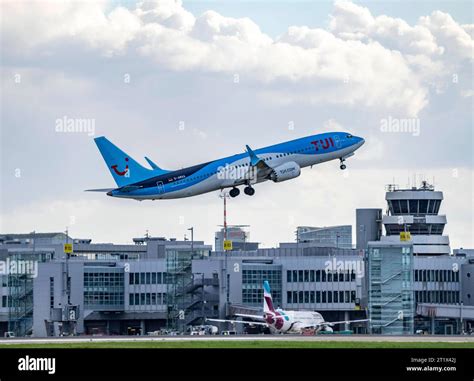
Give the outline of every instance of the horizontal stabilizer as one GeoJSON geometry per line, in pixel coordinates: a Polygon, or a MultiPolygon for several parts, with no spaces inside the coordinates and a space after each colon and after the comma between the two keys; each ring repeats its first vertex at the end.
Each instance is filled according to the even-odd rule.
{"type": "Polygon", "coordinates": [[[129,192],[142,188],[142,186],[138,186],[129,185],[125,186],[118,189],[122,192],[129,192]]]}
{"type": "Polygon", "coordinates": [[[112,191],[117,188],[104,188],[100,189],[92,189],[84,190],[87,192],[102,192],[106,193],[112,191]]]}

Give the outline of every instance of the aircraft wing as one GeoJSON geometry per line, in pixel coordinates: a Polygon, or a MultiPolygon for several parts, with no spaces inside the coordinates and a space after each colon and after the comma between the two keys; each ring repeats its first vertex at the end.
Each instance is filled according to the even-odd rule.
{"type": "Polygon", "coordinates": [[[264,321],[264,317],[262,315],[258,315],[244,314],[236,313],[235,316],[237,316],[241,317],[254,319],[260,321],[264,321]]]}
{"type": "Polygon", "coordinates": [[[242,321],[238,320],[217,319],[206,319],[206,321],[217,322],[222,322],[235,324],[236,323],[252,325],[259,325],[268,327],[268,324],[263,322],[242,321]]]}
{"type": "Polygon", "coordinates": [[[332,326],[340,324],[346,324],[358,322],[363,322],[371,320],[369,319],[361,319],[357,320],[351,320],[341,321],[329,322],[325,321],[320,323],[307,325],[304,325],[303,328],[317,328],[325,326],[332,326]]]}
{"type": "Polygon", "coordinates": [[[328,325],[333,326],[331,325],[346,324],[360,322],[365,322],[371,320],[369,319],[361,319],[357,320],[349,320],[345,321],[327,322],[323,322],[319,325],[328,325]]]}

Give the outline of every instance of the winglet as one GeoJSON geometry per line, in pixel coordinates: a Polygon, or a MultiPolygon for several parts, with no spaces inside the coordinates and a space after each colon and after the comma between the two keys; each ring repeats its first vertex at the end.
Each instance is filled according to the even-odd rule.
{"type": "Polygon", "coordinates": [[[246,146],[247,152],[249,155],[251,160],[251,164],[252,166],[256,166],[261,159],[259,158],[258,157],[252,149],[247,145],[246,146]]]}

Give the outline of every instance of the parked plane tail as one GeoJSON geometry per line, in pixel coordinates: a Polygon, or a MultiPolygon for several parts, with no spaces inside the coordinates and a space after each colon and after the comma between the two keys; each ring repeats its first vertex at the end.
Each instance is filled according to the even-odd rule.
{"type": "Polygon", "coordinates": [[[275,312],[273,305],[272,297],[269,283],[268,281],[264,281],[263,285],[264,293],[264,313],[273,312],[275,312]]]}

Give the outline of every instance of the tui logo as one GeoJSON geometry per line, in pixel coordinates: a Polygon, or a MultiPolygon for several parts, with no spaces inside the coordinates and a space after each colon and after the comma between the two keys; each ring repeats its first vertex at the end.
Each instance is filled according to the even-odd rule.
{"type": "MultiPolygon", "coordinates": [[[[120,171],[117,169],[118,165],[112,165],[111,167],[117,175],[122,176],[124,176],[128,171],[128,163],[123,171],[120,171]]],[[[127,158],[125,158],[125,161],[127,162],[130,160],[127,158]]]]}

